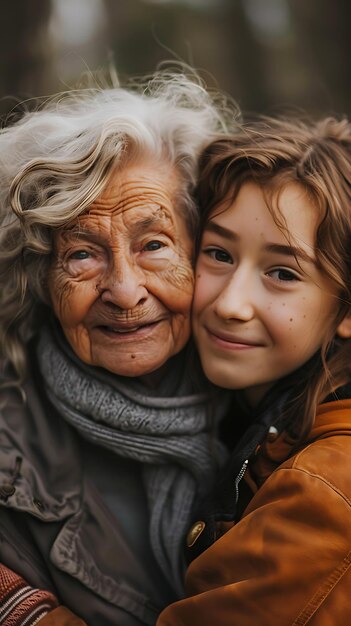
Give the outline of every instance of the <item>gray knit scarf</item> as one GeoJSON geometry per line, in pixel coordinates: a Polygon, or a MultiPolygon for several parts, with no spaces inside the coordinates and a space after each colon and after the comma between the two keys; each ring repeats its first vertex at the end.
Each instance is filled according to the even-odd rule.
{"type": "MultiPolygon", "coordinates": [[[[209,398],[207,393],[189,393],[191,386],[188,372],[184,371],[173,396],[151,395],[152,391],[133,379],[124,378],[84,364],[73,353],[65,340],[59,339],[56,333],[44,327],[38,345],[38,359],[49,397],[62,416],[85,438],[111,450],[120,456],[133,459],[144,464],[143,473],[150,515],[149,533],[151,546],[158,564],[170,583],[181,596],[183,590],[184,560],[182,556],[183,542],[195,498],[210,487],[218,461],[223,462],[225,455],[224,449],[211,432],[208,412],[209,398]]],[[[215,420],[221,419],[226,409],[227,399],[223,393],[221,403],[217,402],[215,420]]],[[[164,390],[170,381],[164,380],[160,386],[164,390]]],[[[168,377],[175,376],[170,371],[168,377]]]]}

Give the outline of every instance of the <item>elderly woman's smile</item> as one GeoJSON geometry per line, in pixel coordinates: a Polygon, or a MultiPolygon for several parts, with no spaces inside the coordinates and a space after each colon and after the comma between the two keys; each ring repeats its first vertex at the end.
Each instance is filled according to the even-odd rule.
{"type": "Polygon", "coordinates": [[[176,204],[178,182],[176,175],[169,166],[151,162],[130,166],[114,174],[110,183],[98,201],[94,202],[87,213],[57,232],[55,239],[55,253],[50,273],[49,288],[54,311],[72,348],[84,362],[104,368],[114,373],[127,376],[140,376],[157,370],[172,356],[183,348],[189,337],[189,316],[193,287],[193,273],[191,263],[191,243],[186,224],[176,204]]]}

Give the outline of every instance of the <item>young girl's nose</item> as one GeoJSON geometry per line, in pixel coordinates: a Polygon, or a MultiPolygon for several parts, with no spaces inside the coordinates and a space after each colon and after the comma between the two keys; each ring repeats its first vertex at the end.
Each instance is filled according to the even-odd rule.
{"type": "Polygon", "coordinates": [[[225,287],[221,291],[214,305],[214,309],[217,315],[224,319],[236,319],[242,321],[248,321],[254,317],[255,313],[255,302],[257,294],[254,282],[246,273],[235,272],[225,287]]]}

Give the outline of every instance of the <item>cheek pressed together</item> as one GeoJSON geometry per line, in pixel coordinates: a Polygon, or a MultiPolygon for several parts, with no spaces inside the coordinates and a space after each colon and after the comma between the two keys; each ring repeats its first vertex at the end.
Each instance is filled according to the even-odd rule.
{"type": "Polygon", "coordinates": [[[172,356],[181,350],[187,342],[190,332],[189,316],[193,290],[193,273],[191,265],[191,242],[184,219],[175,203],[177,177],[171,169],[158,164],[143,163],[137,166],[130,166],[115,175],[101,197],[91,205],[90,210],[56,234],[54,244],[54,259],[50,270],[49,287],[53,309],[74,352],[86,363],[104,368],[116,374],[128,376],[137,376],[156,371],[172,356]]]}
{"type": "Polygon", "coordinates": [[[286,224],[288,237],[276,224],[268,208],[262,188],[252,182],[245,182],[232,204],[225,202],[212,211],[204,230],[196,272],[196,283],[194,301],[194,331],[204,370],[209,379],[219,386],[244,390],[249,403],[255,405],[275,382],[303,365],[320,347],[333,326],[339,304],[335,288],[316,263],[315,246],[318,212],[302,187],[297,184],[288,184],[279,195],[279,209],[286,224]]]}

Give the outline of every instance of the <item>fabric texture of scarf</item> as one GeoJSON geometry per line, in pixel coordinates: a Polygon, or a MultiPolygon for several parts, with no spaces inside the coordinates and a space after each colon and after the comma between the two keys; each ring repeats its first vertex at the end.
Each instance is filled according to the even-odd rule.
{"type": "MultiPolygon", "coordinates": [[[[213,420],[221,419],[227,407],[225,394],[220,402],[216,401],[216,415],[210,420],[208,415],[209,397],[208,393],[191,393],[189,374],[184,368],[172,396],[163,395],[169,381],[163,380],[159,386],[164,391],[157,396],[138,381],[115,375],[103,370],[86,365],[77,358],[65,340],[48,328],[43,328],[38,345],[38,359],[49,397],[62,416],[86,439],[111,450],[120,456],[132,459],[143,464],[143,474],[150,516],[149,533],[151,546],[161,570],[178,593],[183,594],[184,560],[182,556],[182,545],[196,498],[211,487],[218,462],[224,462],[226,455],[224,448],[213,434],[213,420]]],[[[166,376],[175,378],[175,374],[169,371],[166,376]]]]}

